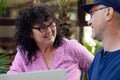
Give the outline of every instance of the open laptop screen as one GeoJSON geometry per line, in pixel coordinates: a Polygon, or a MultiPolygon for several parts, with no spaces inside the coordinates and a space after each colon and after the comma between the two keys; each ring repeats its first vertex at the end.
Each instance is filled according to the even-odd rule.
{"type": "Polygon", "coordinates": [[[63,69],[60,69],[56,70],[47,70],[43,71],[31,72],[20,73],[14,74],[4,74],[0,75],[0,80],[66,80],[66,71],[63,69]]]}

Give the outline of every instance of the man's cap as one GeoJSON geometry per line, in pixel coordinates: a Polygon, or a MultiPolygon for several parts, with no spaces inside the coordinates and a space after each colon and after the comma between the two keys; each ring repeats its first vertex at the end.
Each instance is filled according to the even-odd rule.
{"type": "Polygon", "coordinates": [[[95,1],[91,4],[85,4],[81,5],[81,7],[85,12],[89,13],[89,10],[91,10],[91,8],[95,5],[101,4],[108,7],[112,7],[113,9],[119,13],[120,13],[120,0],[93,0],[95,1]]]}

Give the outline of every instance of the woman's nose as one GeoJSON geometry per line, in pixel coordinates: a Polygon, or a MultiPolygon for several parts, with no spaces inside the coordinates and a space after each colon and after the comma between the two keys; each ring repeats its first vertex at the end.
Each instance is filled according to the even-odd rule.
{"type": "Polygon", "coordinates": [[[52,30],[50,27],[47,27],[46,33],[50,33],[52,30]]]}

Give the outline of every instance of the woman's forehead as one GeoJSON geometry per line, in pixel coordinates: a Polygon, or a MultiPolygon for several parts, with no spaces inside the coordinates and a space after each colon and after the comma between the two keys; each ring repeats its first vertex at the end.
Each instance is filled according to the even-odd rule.
{"type": "Polygon", "coordinates": [[[41,23],[36,23],[32,26],[39,26],[42,25],[40,26],[44,25],[48,25],[52,23],[54,21],[51,20],[49,21],[45,21],[41,23]]]}

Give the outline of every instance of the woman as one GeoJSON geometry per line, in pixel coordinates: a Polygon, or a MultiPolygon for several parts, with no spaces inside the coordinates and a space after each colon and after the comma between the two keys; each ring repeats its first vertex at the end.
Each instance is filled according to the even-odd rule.
{"type": "Polygon", "coordinates": [[[45,70],[60,69],[66,69],[67,73],[67,77],[66,75],[67,80],[80,80],[81,70],[87,72],[88,69],[93,59],[93,55],[87,51],[84,47],[75,40],[69,40],[65,38],[62,38],[60,33],[59,30],[59,23],[56,19],[53,13],[53,12],[48,6],[44,5],[39,5],[41,6],[36,5],[32,5],[22,9],[19,13],[18,18],[16,22],[16,33],[17,45],[18,45],[17,49],[17,53],[10,69],[7,74],[24,72],[37,71],[45,70]]]}

